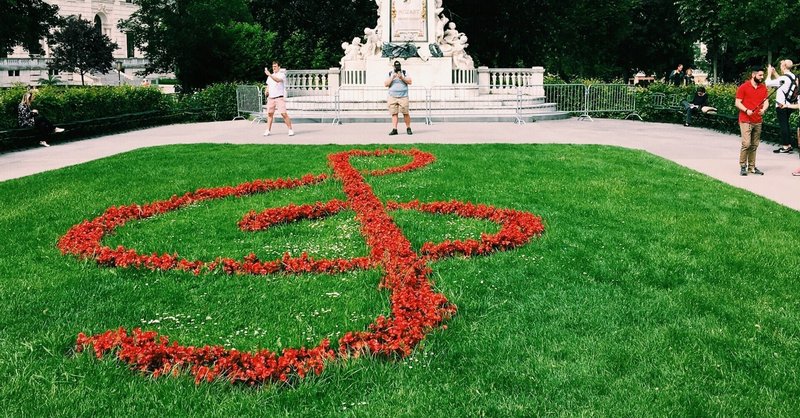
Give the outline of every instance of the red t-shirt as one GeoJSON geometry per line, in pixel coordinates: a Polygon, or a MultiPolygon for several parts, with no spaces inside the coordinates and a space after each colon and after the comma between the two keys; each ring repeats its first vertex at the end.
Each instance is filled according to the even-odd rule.
{"type": "Polygon", "coordinates": [[[749,115],[740,111],[738,119],[740,123],[762,123],[762,115],[758,112],[768,95],[767,87],[762,83],[759,84],[754,88],[751,81],[749,80],[738,87],[736,94],[736,98],[741,100],[742,104],[748,109],[753,110],[753,114],[749,115]]]}

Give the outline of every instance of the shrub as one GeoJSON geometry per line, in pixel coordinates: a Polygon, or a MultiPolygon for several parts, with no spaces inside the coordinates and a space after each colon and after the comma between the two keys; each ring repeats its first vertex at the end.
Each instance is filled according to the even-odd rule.
{"type": "MultiPolygon", "coordinates": [[[[145,88],[126,86],[116,86],[112,87],[78,87],[74,88],[56,87],[45,87],[38,89],[34,99],[34,107],[55,123],[60,123],[91,120],[106,117],[153,111],[170,111],[172,107],[172,101],[161,93],[155,88],[145,88]]],[[[12,129],[17,127],[17,106],[25,90],[23,86],[5,90],[0,95],[0,102],[2,102],[2,115],[0,115],[0,129],[12,129]]]]}
{"type": "Polygon", "coordinates": [[[179,109],[186,111],[194,111],[201,109],[212,112],[213,120],[229,120],[234,118],[237,114],[237,109],[236,92],[237,84],[231,83],[222,83],[218,84],[214,84],[196,93],[179,98],[179,109]]]}

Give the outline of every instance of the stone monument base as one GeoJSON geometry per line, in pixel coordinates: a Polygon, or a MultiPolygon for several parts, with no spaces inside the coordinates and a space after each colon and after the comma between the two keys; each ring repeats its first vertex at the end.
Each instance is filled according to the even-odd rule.
{"type": "Polygon", "coordinates": [[[343,72],[358,71],[364,71],[366,79],[364,84],[368,86],[382,86],[387,77],[393,69],[394,60],[400,61],[403,68],[413,80],[412,85],[425,87],[442,86],[448,86],[452,84],[452,74],[453,66],[451,57],[432,57],[426,60],[417,57],[411,58],[386,58],[375,57],[360,61],[348,61],[344,63],[343,72]]]}

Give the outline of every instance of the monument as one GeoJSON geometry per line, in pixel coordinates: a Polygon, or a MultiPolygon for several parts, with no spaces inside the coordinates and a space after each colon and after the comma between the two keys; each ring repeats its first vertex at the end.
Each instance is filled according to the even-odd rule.
{"type": "Polygon", "coordinates": [[[293,120],[320,121],[332,114],[334,123],[345,121],[386,121],[388,117],[386,106],[387,90],[383,83],[392,71],[393,63],[396,59],[414,80],[408,92],[412,118],[424,119],[427,124],[433,121],[514,121],[521,124],[526,121],[569,117],[569,113],[558,111],[555,103],[548,103],[545,96],[542,67],[518,68],[490,68],[482,66],[477,68],[469,52],[469,38],[443,12],[443,0],[375,0],[377,15],[375,26],[364,29],[342,44],[340,67],[326,70],[288,70],[290,96],[287,100],[293,110],[293,120]]]}
{"type": "Polygon", "coordinates": [[[468,37],[457,29],[456,24],[443,15],[442,0],[376,0],[378,19],[374,28],[364,28],[363,37],[355,37],[352,42],[342,44],[344,55],[340,61],[342,73],[363,72],[365,77],[356,77],[363,79],[366,85],[381,85],[389,72],[393,61],[398,59],[413,76],[416,85],[428,87],[453,85],[453,70],[475,71],[473,60],[466,50],[468,46],[468,37]]]}

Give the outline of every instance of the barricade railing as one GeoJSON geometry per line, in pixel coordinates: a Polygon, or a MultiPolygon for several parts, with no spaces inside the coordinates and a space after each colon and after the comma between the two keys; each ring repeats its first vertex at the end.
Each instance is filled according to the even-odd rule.
{"type": "MultiPolygon", "coordinates": [[[[637,110],[636,89],[623,84],[595,84],[589,85],[575,84],[503,85],[497,84],[492,96],[500,105],[495,108],[490,106],[486,110],[500,115],[500,110],[514,106],[515,123],[523,124],[533,109],[544,107],[577,115],[580,120],[592,120],[591,114],[612,113],[627,113],[625,119],[636,117],[642,119],[637,110]]],[[[370,87],[343,86],[332,96],[318,96],[299,102],[294,110],[319,112],[331,115],[334,124],[341,124],[343,109],[371,114],[386,110],[387,88],[378,86],[370,87]]],[[[434,114],[456,114],[475,109],[481,99],[480,86],[439,86],[430,88],[411,86],[409,90],[409,106],[412,111],[424,110],[426,124],[431,124],[434,114]]],[[[266,119],[263,110],[263,91],[257,85],[237,86],[237,119],[242,119],[253,114],[255,121],[266,119]]]]}
{"type": "Polygon", "coordinates": [[[263,101],[264,93],[261,87],[254,85],[241,85],[236,87],[237,115],[233,120],[244,119],[251,115],[255,117],[253,122],[264,120],[263,105],[263,101]]]}
{"type": "Polygon", "coordinates": [[[475,101],[470,99],[476,99],[479,95],[479,90],[477,85],[469,87],[447,86],[436,86],[428,88],[427,91],[425,107],[427,124],[432,124],[433,113],[458,113],[465,110],[474,109],[475,105],[475,101]]]}
{"type": "Polygon", "coordinates": [[[636,109],[636,100],[635,87],[619,84],[594,84],[586,86],[587,104],[587,115],[593,113],[609,113],[613,112],[628,113],[624,119],[634,116],[642,120],[636,109]]]}
{"type": "Polygon", "coordinates": [[[557,110],[577,115],[581,119],[588,117],[587,108],[587,103],[586,86],[582,84],[546,84],[542,86],[546,102],[555,104],[557,110]]]}
{"type": "MultiPolygon", "coordinates": [[[[367,87],[349,88],[343,87],[338,90],[334,97],[334,110],[335,114],[333,124],[341,124],[341,119],[342,103],[347,103],[348,109],[358,111],[373,111],[386,109],[386,105],[388,93],[386,87],[367,87]]],[[[427,88],[411,86],[409,89],[409,105],[410,109],[426,109],[427,115],[428,103],[428,93],[427,88]]],[[[426,115],[426,124],[429,124],[429,120],[426,115]]]]}

